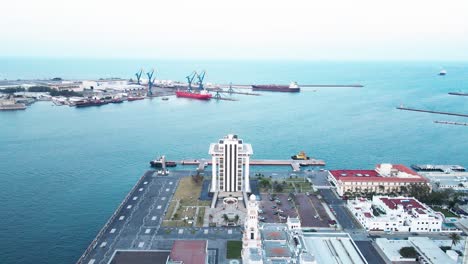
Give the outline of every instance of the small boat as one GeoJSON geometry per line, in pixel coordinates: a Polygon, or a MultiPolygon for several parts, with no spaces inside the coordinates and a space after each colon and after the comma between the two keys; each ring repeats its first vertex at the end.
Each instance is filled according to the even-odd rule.
{"type": "Polygon", "coordinates": [[[304,151],[302,151],[296,155],[290,157],[294,160],[308,160],[311,158],[307,156],[304,151]]]}
{"type": "Polygon", "coordinates": [[[121,98],[114,98],[110,100],[110,103],[123,103],[124,100],[121,98]]]}
{"type": "Polygon", "coordinates": [[[447,74],[447,71],[444,69],[440,71],[439,74],[441,76],[443,76],[447,74]]]}
{"type": "Polygon", "coordinates": [[[127,100],[130,101],[142,100],[145,99],[145,96],[128,96],[127,100]]]}
{"type": "Polygon", "coordinates": [[[170,99],[167,97],[162,97],[162,100],[166,100],[165,101],[170,99]]]}

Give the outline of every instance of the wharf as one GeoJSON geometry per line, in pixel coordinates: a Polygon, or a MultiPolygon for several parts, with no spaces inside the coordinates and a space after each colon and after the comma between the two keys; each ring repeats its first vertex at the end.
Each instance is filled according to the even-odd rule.
{"type": "MultiPolygon", "coordinates": [[[[300,171],[300,166],[324,166],[327,164],[322,160],[311,159],[309,160],[274,160],[263,159],[259,160],[250,160],[249,164],[252,166],[291,166],[294,171],[300,171]]],[[[212,164],[211,160],[207,161],[202,159],[203,160],[183,160],[179,162],[175,161],[176,163],[180,163],[182,165],[196,165],[200,170],[204,167],[212,164]]]]}
{"type": "Polygon", "coordinates": [[[436,111],[420,109],[411,108],[403,107],[397,107],[397,109],[402,110],[411,111],[420,112],[436,114],[447,115],[457,116],[464,117],[468,117],[468,114],[455,113],[447,112],[436,111]]]}
{"type": "Polygon", "coordinates": [[[459,122],[447,121],[436,121],[438,120],[434,121],[434,123],[441,124],[453,125],[468,126],[468,123],[459,122]]]}
{"type": "Polygon", "coordinates": [[[468,96],[468,93],[456,92],[450,92],[447,94],[451,95],[464,96],[468,96]]]}

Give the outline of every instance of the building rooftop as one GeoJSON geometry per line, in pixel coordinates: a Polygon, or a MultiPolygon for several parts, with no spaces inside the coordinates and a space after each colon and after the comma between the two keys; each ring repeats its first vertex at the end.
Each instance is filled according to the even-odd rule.
{"type": "Polygon", "coordinates": [[[425,209],[425,208],[420,202],[413,198],[401,198],[383,197],[378,198],[388,207],[393,210],[393,209],[397,209],[398,205],[402,205],[405,210],[408,210],[414,208],[425,209]]]}
{"type": "Polygon", "coordinates": [[[148,251],[126,250],[117,250],[112,257],[110,264],[166,264],[170,253],[169,251],[148,251]]]}
{"type": "Polygon", "coordinates": [[[173,245],[170,255],[170,259],[173,261],[181,261],[185,264],[198,264],[206,262],[207,254],[207,240],[176,240],[173,245]]]}
{"type": "Polygon", "coordinates": [[[381,164],[377,165],[375,170],[329,170],[330,174],[337,180],[346,181],[350,181],[357,182],[355,181],[390,182],[427,182],[427,179],[421,176],[414,171],[407,167],[399,164],[395,165],[391,165],[391,172],[389,175],[385,175],[384,170],[381,164]]]}
{"type": "Polygon", "coordinates": [[[422,253],[425,258],[431,262],[428,263],[435,264],[439,263],[448,264],[455,264],[456,262],[452,259],[440,249],[438,245],[433,242],[432,240],[427,237],[409,237],[408,240],[416,247],[418,251],[422,253]]]}
{"type": "Polygon", "coordinates": [[[323,236],[319,234],[310,235],[304,236],[305,246],[309,253],[318,263],[343,264],[363,264],[367,263],[367,262],[360,252],[358,248],[353,243],[351,238],[347,235],[339,234],[332,234],[328,236],[323,236]]]}
{"type": "Polygon", "coordinates": [[[261,229],[262,236],[264,239],[265,240],[283,240],[283,241],[287,239],[287,235],[285,231],[281,230],[267,230],[263,229],[262,231],[261,229]]]}
{"type": "Polygon", "coordinates": [[[280,257],[292,257],[292,253],[290,248],[287,243],[283,242],[275,241],[264,241],[264,245],[265,255],[267,258],[280,257]]]}

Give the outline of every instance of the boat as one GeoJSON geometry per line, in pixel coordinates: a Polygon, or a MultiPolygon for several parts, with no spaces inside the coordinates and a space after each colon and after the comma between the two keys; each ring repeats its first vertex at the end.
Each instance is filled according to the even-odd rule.
{"type": "Polygon", "coordinates": [[[121,98],[114,98],[110,100],[110,103],[122,103],[125,101],[121,98]]]}
{"type": "Polygon", "coordinates": [[[104,105],[109,103],[109,102],[97,99],[91,99],[93,100],[89,100],[77,102],[75,104],[76,107],[84,107],[95,106],[99,106],[104,105]]]}
{"type": "Polygon", "coordinates": [[[443,71],[442,69],[439,73],[439,75],[443,76],[447,74],[447,71],[443,69],[443,71]]]}
{"type": "Polygon", "coordinates": [[[296,155],[290,157],[294,160],[308,160],[311,158],[307,156],[304,151],[302,151],[296,155]]]}
{"type": "Polygon", "coordinates": [[[176,91],[176,96],[182,98],[188,98],[202,100],[207,100],[211,99],[212,95],[205,90],[202,90],[202,91],[198,93],[199,92],[183,91],[176,91]]]}
{"type": "Polygon", "coordinates": [[[177,166],[176,162],[172,161],[165,161],[165,158],[161,157],[160,158],[150,161],[150,163],[151,167],[160,168],[164,167],[163,166],[163,161],[165,162],[165,166],[168,167],[175,167],[177,166]]]}
{"type": "Polygon", "coordinates": [[[285,85],[269,84],[271,85],[252,85],[252,90],[255,91],[264,91],[283,92],[300,92],[300,88],[297,83],[298,82],[292,82],[289,86],[285,85]]]}
{"type": "Polygon", "coordinates": [[[3,100],[5,101],[0,101],[0,111],[7,111],[20,110],[24,110],[28,107],[26,105],[22,103],[18,103],[14,100],[3,100]]]}
{"type": "Polygon", "coordinates": [[[127,100],[130,101],[142,100],[145,99],[145,96],[128,96],[127,100]]]}

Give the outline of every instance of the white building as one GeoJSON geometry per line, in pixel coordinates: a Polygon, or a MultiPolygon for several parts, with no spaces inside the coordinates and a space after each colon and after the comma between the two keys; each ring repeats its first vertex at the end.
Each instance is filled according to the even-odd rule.
{"type": "Polygon", "coordinates": [[[255,195],[251,195],[247,204],[247,214],[243,236],[242,263],[247,264],[285,264],[289,263],[306,264],[367,264],[367,262],[349,235],[345,233],[314,233],[304,234],[301,229],[301,224],[299,218],[288,218],[286,223],[265,223],[259,226],[258,215],[258,211],[259,207],[255,195]]]}
{"type": "Polygon", "coordinates": [[[384,231],[407,232],[438,232],[442,231],[443,215],[439,212],[435,212],[429,207],[421,203],[414,198],[402,197],[374,196],[372,201],[361,198],[357,198],[352,200],[348,200],[348,207],[352,214],[361,224],[367,231],[384,231]]]}
{"type": "MultiPolygon", "coordinates": [[[[412,262],[418,261],[419,263],[434,264],[442,263],[445,264],[450,264],[463,263],[461,257],[460,259],[454,250],[448,250],[445,252],[441,249],[439,244],[427,237],[410,237],[406,240],[393,240],[385,238],[376,238],[376,244],[388,259],[393,263],[412,262]],[[401,255],[399,251],[405,247],[411,247],[415,249],[418,254],[417,258],[406,258],[401,255]]],[[[450,246],[450,242],[448,239],[446,245],[450,246]]],[[[464,244],[463,242],[458,244],[464,244]]]]}
{"type": "Polygon", "coordinates": [[[219,141],[210,145],[209,153],[212,157],[212,181],[210,191],[219,193],[219,197],[226,196],[231,196],[229,195],[236,192],[239,197],[243,192],[247,193],[251,192],[249,180],[249,169],[250,157],[253,153],[251,145],[243,143],[243,140],[238,138],[238,135],[230,134],[219,140],[219,141]]]}
{"type": "Polygon", "coordinates": [[[346,192],[353,193],[358,192],[362,193],[371,192],[381,193],[400,192],[404,186],[404,188],[411,184],[424,184],[429,185],[428,180],[406,166],[398,164],[380,164],[376,166],[375,170],[329,170],[328,180],[336,187],[337,193],[341,196],[345,195],[346,192]]]}

